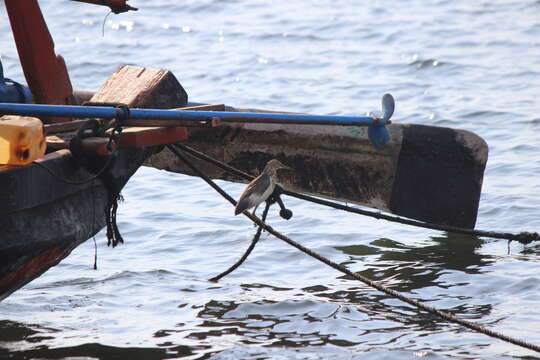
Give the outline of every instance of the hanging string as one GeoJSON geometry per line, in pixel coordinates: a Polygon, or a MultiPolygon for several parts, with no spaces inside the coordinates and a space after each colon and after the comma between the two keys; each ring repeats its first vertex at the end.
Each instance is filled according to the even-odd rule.
{"type": "Polygon", "coordinates": [[[112,10],[108,12],[104,18],[102,25],[102,37],[104,37],[105,33],[105,24],[108,17],[112,12],[112,10]]]}

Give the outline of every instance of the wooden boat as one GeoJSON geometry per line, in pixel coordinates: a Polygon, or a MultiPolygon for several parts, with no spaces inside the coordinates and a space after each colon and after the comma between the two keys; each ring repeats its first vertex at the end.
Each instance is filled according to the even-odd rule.
{"type": "MultiPolygon", "coordinates": [[[[290,190],[351,203],[360,204],[416,219],[455,226],[474,227],[487,155],[487,146],[481,138],[467,131],[428,126],[397,124],[387,126],[391,138],[386,147],[379,149],[372,147],[366,128],[353,126],[250,123],[229,121],[213,126],[189,127],[171,124],[143,129],[132,127],[123,131],[115,161],[105,176],[79,184],[67,184],[58,179],[85,180],[95,174],[68,150],[69,132],[60,139],[48,138],[48,153],[36,162],[22,167],[0,166],[0,225],[5,230],[0,239],[0,300],[41,274],[64,258],[77,246],[94,235],[105,226],[111,198],[111,183],[118,192],[141,164],[174,172],[193,175],[162,145],[180,141],[197,150],[255,176],[270,159],[276,158],[295,170],[284,180],[284,187],[290,190]]],[[[48,104],[76,104],[91,97],[94,102],[111,102],[143,107],[172,108],[191,106],[192,110],[217,110],[234,113],[257,111],[221,105],[187,104],[187,95],[174,76],[168,72],[131,66],[124,67],[111,77],[98,92],[79,99],[73,91],[62,59],[55,54],[53,44],[36,1],[5,0],[23,67],[36,102],[48,104]],[[40,64],[49,71],[41,73],[34,64],[40,64]],[[42,77],[44,73],[61,75],[55,78],[42,77]]],[[[68,121],[48,117],[47,131],[51,134],[79,129],[80,120],[68,121]]],[[[196,165],[212,178],[245,182],[207,163],[195,160],[196,165]]],[[[104,137],[88,143],[94,156],[108,156],[104,146],[104,137]]]]}
{"type": "MultiPolygon", "coordinates": [[[[412,218],[431,222],[473,228],[476,218],[484,168],[487,158],[487,146],[481,138],[467,131],[427,126],[395,124],[389,126],[390,140],[386,147],[377,149],[370,143],[366,128],[328,125],[254,124],[238,122],[227,122],[214,127],[190,127],[188,137],[175,134],[184,127],[155,128],[164,133],[159,141],[153,136],[138,144],[121,148],[119,157],[111,171],[111,175],[120,190],[140,165],[192,175],[172,153],[158,145],[181,140],[184,144],[255,176],[271,158],[276,158],[295,170],[282,183],[289,190],[364,205],[412,218]]],[[[81,185],[65,185],[56,178],[85,179],[93,176],[66,149],[53,151],[40,160],[50,171],[37,164],[21,167],[0,167],[0,187],[9,191],[0,192],[0,201],[5,205],[0,212],[0,223],[7,232],[0,243],[0,300],[39,275],[68,255],[75,247],[95,234],[105,225],[104,209],[108,198],[106,185],[101,179],[81,185]]],[[[118,75],[140,73],[142,68],[127,66],[111,77],[114,86],[104,85],[104,89],[118,89],[118,82],[134,84],[134,80],[118,75]]],[[[245,182],[207,163],[195,162],[212,178],[245,182]]],[[[202,110],[218,110],[234,112],[255,110],[234,108],[218,104],[195,107],[202,110]]],[[[49,129],[77,127],[78,121],[45,126],[49,129]]],[[[129,140],[130,130],[140,131],[132,128],[124,131],[124,138],[129,140]]],[[[56,144],[49,139],[51,150],[56,144]]]]}

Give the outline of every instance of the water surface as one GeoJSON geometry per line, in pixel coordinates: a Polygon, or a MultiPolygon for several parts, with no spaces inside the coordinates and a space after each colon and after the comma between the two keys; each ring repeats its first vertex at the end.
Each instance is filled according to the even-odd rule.
{"type": "MultiPolygon", "coordinates": [[[[379,108],[380,95],[390,91],[398,101],[393,121],[461,128],[475,132],[486,140],[490,148],[477,225],[481,229],[517,232],[540,230],[540,157],[540,17],[539,1],[308,1],[300,2],[282,1],[131,1],[140,11],[106,18],[107,9],[73,2],[43,1],[41,5],[56,42],[56,50],[65,57],[75,89],[97,89],[118,66],[128,64],[169,69],[176,75],[194,101],[326,114],[362,114],[379,108]]],[[[256,230],[246,219],[232,216],[232,207],[198,179],[142,167],[127,185],[118,216],[126,244],[110,250],[103,232],[97,236],[98,270],[93,270],[94,243],[88,240],[59,265],[0,303],[0,356],[15,359],[41,358],[159,359],[176,357],[227,359],[311,359],[520,358],[536,354],[439,320],[337,273],[267,234],[243,266],[217,284],[207,280],[232,264],[242,253],[256,230]]],[[[524,245],[406,227],[344,213],[286,198],[286,203],[296,214],[288,223],[272,212],[268,222],[288,236],[339,263],[408,295],[492,329],[540,345],[539,244],[524,245]]],[[[2,57],[6,76],[23,80],[5,15],[0,21],[2,57]]],[[[242,192],[242,185],[219,182],[235,198],[242,192]]]]}

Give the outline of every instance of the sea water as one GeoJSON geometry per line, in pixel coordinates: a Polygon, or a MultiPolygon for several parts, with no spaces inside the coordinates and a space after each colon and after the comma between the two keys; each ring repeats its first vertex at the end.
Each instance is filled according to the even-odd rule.
{"type": "MultiPolygon", "coordinates": [[[[185,0],[129,1],[140,11],[108,16],[106,8],[74,2],[43,0],[41,5],[56,43],[56,51],[65,57],[75,89],[96,90],[120,65],[131,64],[172,70],[194,101],[322,114],[361,115],[380,108],[380,96],[389,91],[397,99],[393,122],[455,127],[475,132],[486,140],[490,148],[477,223],[478,229],[514,232],[540,230],[540,1],[465,1],[301,1],[185,0]]],[[[539,355],[436,318],[343,276],[266,233],[244,265],[216,284],[206,280],[227,268],[242,255],[255,231],[247,219],[233,216],[233,208],[199,179],[142,167],[126,186],[117,217],[126,244],[108,249],[103,231],[96,238],[99,270],[93,270],[94,242],[89,239],[60,264],[0,303],[0,358],[155,359],[182,357],[189,359],[387,359],[540,358],[539,355]]],[[[508,335],[540,345],[540,244],[527,245],[408,227],[345,213],[284,197],[295,216],[286,222],[272,209],[268,221],[276,229],[325,256],[406,295],[508,335]]],[[[23,81],[3,3],[0,7],[1,50],[6,76],[23,81]]],[[[219,182],[234,198],[240,195],[244,185],[219,182]]]]}

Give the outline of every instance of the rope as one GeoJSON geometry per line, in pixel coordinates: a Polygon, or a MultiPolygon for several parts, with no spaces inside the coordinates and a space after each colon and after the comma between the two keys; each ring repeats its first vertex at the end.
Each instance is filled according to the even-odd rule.
{"type": "MultiPolygon", "coordinates": [[[[232,272],[241,265],[244,264],[243,263],[251,253],[255,246],[259,240],[262,232],[263,227],[259,226],[257,232],[253,238],[251,244],[240,259],[228,269],[220,274],[208,280],[210,281],[217,282],[222,278],[232,272]]],[[[267,202],[261,219],[264,224],[271,204],[268,200],[267,202]]]]}
{"type": "Polygon", "coordinates": [[[87,179],[79,181],[70,180],[63,177],[57,174],[51,169],[40,162],[36,161],[33,161],[34,164],[44,169],[55,178],[61,182],[71,185],[83,185],[91,182],[99,178],[108,168],[111,162],[116,154],[116,149],[109,157],[101,169],[94,175],[87,179]]]}
{"type": "MultiPolygon", "coordinates": [[[[116,246],[124,241],[117,225],[117,217],[118,201],[123,200],[120,194],[121,188],[115,184],[114,178],[109,171],[112,166],[118,152],[117,148],[113,148],[113,143],[117,143],[119,137],[123,129],[124,120],[129,117],[129,108],[123,104],[114,104],[116,111],[116,117],[108,123],[101,124],[95,119],[91,119],[84,123],[77,131],[76,135],[71,139],[69,148],[74,158],[78,161],[79,165],[94,175],[87,179],[80,181],[74,181],[63,177],[57,174],[51,169],[40,162],[34,161],[35,164],[49,172],[53,177],[62,182],[71,185],[81,185],[92,182],[97,179],[101,179],[108,193],[108,199],[105,211],[106,226],[107,230],[106,234],[108,241],[108,246],[116,246]],[[90,157],[81,150],[81,143],[83,138],[91,136],[103,136],[108,128],[112,128],[108,138],[106,147],[110,153],[105,160],[101,157],[90,157]]],[[[96,104],[90,102],[90,106],[96,104]]]]}
{"type": "MultiPolygon", "coordinates": [[[[280,191],[286,195],[344,211],[397,223],[435,230],[464,234],[469,235],[517,241],[523,244],[528,244],[534,241],[540,241],[540,235],[536,232],[521,232],[517,234],[505,232],[486,231],[431,223],[407,219],[397,216],[386,215],[380,212],[364,210],[352,207],[338,203],[283,189],[280,191]]],[[[232,167],[180,143],[174,145],[195,157],[209,162],[222,169],[247,180],[252,180],[253,176],[232,167]]]]}
{"type": "MultiPolygon", "coordinates": [[[[448,321],[458,324],[470,329],[515,345],[540,353],[540,346],[523,341],[486,328],[476,323],[459,318],[452,314],[427,305],[417,300],[408,297],[379,283],[359,274],[353,272],[344,266],[336,263],[294,241],[286,236],[280,233],[249,212],[245,211],[242,213],[261,228],[299,250],[333,268],[386,294],[441,318],[448,321]]],[[[236,205],[236,201],[196,167],[173,147],[170,145],[166,146],[193,171],[218,192],[234,206],[236,205]]]]}
{"type": "MultiPolygon", "coordinates": [[[[92,171],[92,167],[89,161],[85,158],[85,154],[81,151],[80,146],[82,139],[91,135],[97,136],[100,131],[101,133],[99,121],[91,119],[87,121],[78,129],[76,134],[70,142],[70,147],[69,147],[73,157],[89,172],[94,173],[94,175],[87,179],[83,180],[75,180],[67,179],[57,174],[47,166],[37,161],[33,161],[33,163],[44,169],[55,178],[61,182],[71,185],[83,185],[91,182],[101,177],[109,167],[116,156],[117,152],[116,150],[112,151],[102,166],[98,171],[92,171]],[[91,133],[87,135],[87,131],[91,131],[91,133]]],[[[114,129],[109,138],[107,149],[112,150],[110,145],[112,141],[116,141],[116,134],[114,129]]]]}

